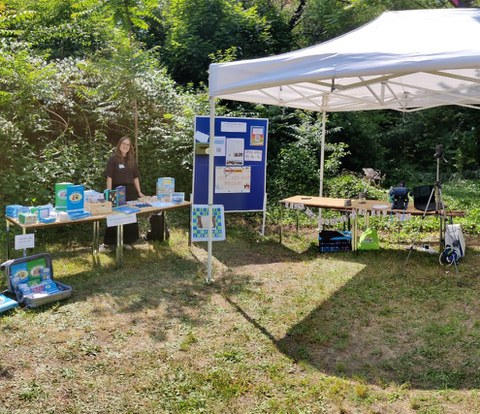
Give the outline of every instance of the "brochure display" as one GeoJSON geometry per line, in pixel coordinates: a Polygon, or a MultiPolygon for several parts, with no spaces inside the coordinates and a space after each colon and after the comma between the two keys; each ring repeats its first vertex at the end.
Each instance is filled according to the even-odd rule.
{"type": "MultiPolygon", "coordinates": [[[[214,144],[214,188],[213,203],[224,206],[225,211],[264,211],[266,192],[266,173],[267,151],[268,119],[221,117],[215,117],[214,144]]],[[[206,116],[198,116],[195,120],[195,148],[193,186],[193,204],[208,204],[208,186],[209,156],[208,152],[210,137],[210,118],[206,116]]]]}
{"type": "Polygon", "coordinates": [[[18,302],[8,297],[3,294],[0,294],[0,313],[3,313],[18,306],[18,302]]]}
{"type": "MultiPolygon", "coordinates": [[[[138,215],[146,215],[162,213],[176,209],[190,207],[191,202],[184,199],[184,193],[181,193],[175,201],[171,203],[167,203],[159,201],[141,200],[134,202],[129,202],[122,206],[112,208],[111,202],[97,203],[88,202],[87,204],[96,205],[108,204],[108,210],[102,213],[98,211],[94,214],[89,214],[85,217],[72,216],[73,213],[62,212],[58,213],[54,221],[47,223],[38,221],[34,223],[26,224],[21,223],[19,219],[7,215],[5,218],[6,229],[5,227],[7,253],[6,260],[10,258],[11,230],[14,228],[20,228],[22,235],[15,235],[15,250],[24,249],[24,254],[26,257],[26,249],[33,247],[34,236],[33,232],[42,229],[70,225],[75,223],[82,224],[92,224],[93,228],[92,253],[96,255],[99,251],[100,241],[100,223],[107,221],[107,225],[117,226],[117,233],[123,231],[123,225],[136,221],[138,215]],[[22,245],[17,247],[17,238],[22,241],[22,245]]],[[[123,240],[121,245],[117,245],[116,252],[116,263],[117,267],[122,267],[123,240]]],[[[13,212],[18,210],[14,205],[8,210],[13,216],[13,212]]],[[[156,196],[150,199],[157,200],[156,196]]]]}

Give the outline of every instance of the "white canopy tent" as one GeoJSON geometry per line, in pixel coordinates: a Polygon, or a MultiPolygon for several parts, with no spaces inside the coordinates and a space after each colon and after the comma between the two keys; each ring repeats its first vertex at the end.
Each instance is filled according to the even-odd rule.
{"type": "MultiPolygon", "coordinates": [[[[388,109],[408,112],[447,105],[455,105],[480,109],[480,9],[457,9],[433,9],[387,12],[360,28],[327,42],[303,49],[279,55],[256,59],[210,65],[209,76],[209,91],[211,106],[210,145],[213,145],[213,124],[216,98],[289,107],[323,112],[320,170],[320,197],[323,191],[324,146],[326,113],[332,112],[388,109]]],[[[210,150],[209,205],[213,203],[213,146],[210,150]]],[[[209,279],[211,274],[211,240],[209,242],[209,279]]]]}

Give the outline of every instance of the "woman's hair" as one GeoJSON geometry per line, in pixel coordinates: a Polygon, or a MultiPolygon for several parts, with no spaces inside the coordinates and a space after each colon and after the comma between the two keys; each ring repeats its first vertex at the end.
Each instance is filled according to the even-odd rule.
{"type": "Polygon", "coordinates": [[[128,152],[127,153],[125,162],[129,167],[133,167],[135,163],[135,152],[133,144],[131,139],[127,136],[122,136],[119,140],[116,147],[115,152],[116,157],[121,161],[124,161],[120,147],[124,141],[128,140],[130,143],[130,148],[128,152]]]}

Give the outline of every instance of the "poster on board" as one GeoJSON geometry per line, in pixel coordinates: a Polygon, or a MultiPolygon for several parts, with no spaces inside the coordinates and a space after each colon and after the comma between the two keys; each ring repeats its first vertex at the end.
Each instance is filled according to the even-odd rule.
{"type": "Polygon", "coordinates": [[[226,193],[249,193],[251,184],[251,167],[215,167],[215,194],[226,193]]]}

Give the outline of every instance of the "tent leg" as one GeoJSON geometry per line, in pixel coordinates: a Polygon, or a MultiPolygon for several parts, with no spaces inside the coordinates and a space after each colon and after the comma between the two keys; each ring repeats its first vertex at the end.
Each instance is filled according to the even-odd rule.
{"type": "MultiPolygon", "coordinates": [[[[325,146],[326,124],[326,113],[325,109],[322,112],[322,124],[321,135],[320,162],[319,185],[319,197],[323,197],[323,186],[324,178],[323,180],[324,170],[324,158],[325,146]]],[[[318,228],[320,232],[323,229],[322,220],[322,210],[323,209],[319,208],[318,217],[318,228]]],[[[323,98],[323,109],[327,104],[327,98],[325,95],[323,98]]]]}
{"type": "Polygon", "coordinates": [[[209,164],[208,187],[208,216],[209,218],[207,222],[209,223],[208,230],[208,251],[207,274],[206,282],[209,283],[212,281],[212,246],[213,238],[211,226],[213,214],[213,201],[214,171],[214,145],[215,123],[215,98],[210,97],[210,126],[209,149],[209,164]]]}

